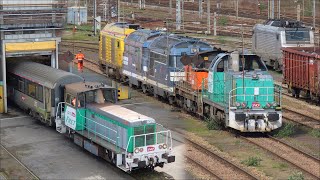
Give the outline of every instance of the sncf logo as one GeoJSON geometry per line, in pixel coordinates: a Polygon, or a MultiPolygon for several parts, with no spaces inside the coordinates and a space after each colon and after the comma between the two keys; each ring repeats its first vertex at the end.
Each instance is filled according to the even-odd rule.
{"type": "Polygon", "coordinates": [[[155,147],[149,146],[151,147],[147,147],[147,152],[154,151],[155,149],[155,147]]]}

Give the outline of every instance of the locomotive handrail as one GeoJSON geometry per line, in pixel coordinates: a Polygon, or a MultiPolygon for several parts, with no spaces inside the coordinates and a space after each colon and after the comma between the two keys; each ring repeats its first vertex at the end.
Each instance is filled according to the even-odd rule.
{"type": "MultiPolygon", "coordinates": [[[[92,120],[91,119],[84,116],[78,111],[78,112],[80,116],[81,117],[89,121],[94,123],[95,125],[94,131],[93,129],[88,127],[84,124],[81,124],[82,127],[87,129],[89,134],[90,130],[92,133],[93,131],[96,137],[97,134],[103,137],[104,138],[105,138],[114,143],[117,144],[118,138],[119,140],[119,135],[118,131],[110,128],[102,124],[96,122],[92,120]],[[98,133],[96,131],[97,125],[107,129],[108,130],[114,132],[116,135],[117,140],[114,140],[103,135],[104,134],[98,133]]],[[[58,115],[59,112],[62,113],[62,108],[64,108],[63,104],[65,104],[71,107],[73,106],[69,103],[65,102],[60,102],[59,104],[58,102],[58,106],[57,110],[58,109],[56,113],[56,117],[58,117],[63,118],[59,116],[58,115]],[[60,106],[60,110],[59,108],[60,106]]],[[[60,120],[64,121],[64,119],[62,119],[60,120]]],[[[110,136],[110,133],[109,134],[110,136]]]]}
{"type": "MultiPolygon", "coordinates": [[[[270,87],[271,86],[267,87],[264,87],[257,86],[253,87],[237,87],[231,90],[230,89],[229,96],[229,110],[230,108],[230,107],[234,107],[232,106],[231,105],[231,101],[233,101],[233,98],[239,96],[243,96],[244,100],[245,101],[246,101],[246,97],[257,97],[255,96],[262,97],[267,97],[267,100],[264,102],[269,102],[269,97],[275,97],[275,92],[276,86],[270,87]],[[257,95],[251,94],[249,95],[245,94],[247,88],[248,89],[255,89],[253,88],[258,88],[267,89],[267,90],[266,94],[261,94],[257,95]],[[244,89],[244,90],[243,94],[239,95],[233,95],[233,92],[239,89],[244,89]],[[273,93],[269,94],[269,90],[272,89],[274,89],[273,93]]],[[[279,105],[281,105],[281,101],[279,98],[279,105]]],[[[281,96],[281,92],[279,90],[279,96],[281,96]]]]}
{"type": "MultiPolygon", "coordinates": [[[[172,135],[170,130],[163,130],[165,131],[160,131],[152,133],[142,134],[138,135],[134,135],[130,136],[127,144],[126,151],[126,156],[127,156],[129,152],[128,151],[131,141],[132,141],[133,145],[133,152],[135,147],[135,141],[136,137],[143,137],[143,136],[145,137],[144,142],[144,146],[140,146],[138,147],[143,147],[147,145],[146,137],[150,135],[155,135],[155,139],[156,139],[155,143],[152,145],[157,145],[158,143],[158,134],[163,135],[164,133],[166,137],[165,141],[165,145],[166,144],[168,145],[168,149],[172,150],[172,135]],[[169,139],[167,138],[170,138],[170,147],[168,143],[169,141],[169,139]],[[133,142],[132,140],[133,138],[133,142]]],[[[156,124],[162,126],[160,127],[164,127],[161,125],[156,123],[156,124]]],[[[163,144],[162,142],[161,144],[163,144]]],[[[153,153],[152,151],[151,153],[153,153]]]]}
{"type": "MultiPolygon", "coordinates": [[[[94,133],[96,137],[96,133],[97,134],[103,137],[116,144],[117,144],[118,138],[119,140],[119,135],[118,131],[110,128],[102,124],[96,122],[92,120],[91,119],[84,116],[79,112],[80,117],[81,117],[94,123],[95,125],[95,126],[94,130],[83,124],[82,125],[84,129],[85,127],[88,131],[89,134],[90,131],[94,132],[94,133]],[[117,140],[114,140],[103,135],[104,134],[99,133],[96,131],[97,125],[102,126],[104,128],[105,128],[110,131],[113,131],[116,135],[117,140]]],[[[110,133],[109,134],[110,136],[110,133]]]]}

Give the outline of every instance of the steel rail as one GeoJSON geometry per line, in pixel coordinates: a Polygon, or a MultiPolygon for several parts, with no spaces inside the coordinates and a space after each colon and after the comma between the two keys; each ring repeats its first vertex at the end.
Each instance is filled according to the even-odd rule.
{"type": "MultiPolygon", "coordinates": [[[[266,148],[265,147],[265,146],[258,143],[254,141],[249,139],[246,137],[242,135],[240,135],[241,138],[249,142],[250,143],[255,145],[265,150],[281,159],[290,164],[301,170],[310,176],[314,179],[319,179],[320,177],[319,177],[311,172],[309,172],[309,170],[302,167],[286,158],[281,156],[282,155],[277,154],[270,150],[266,148]]],[[[285,144],[282,144],[290,148],[299,153],[301,153],[301,151],[297,151],[293,148],[292,147],[285,144]]],[[[272,140],[274,139],[270,138],[273,142],[274,141],[278,143],[282,143],[280,141],[272,140]]],[[[303,155],[309,158],[309,157],[307,154],[306,156],[304,152],[303,155]]],[[[320,163],[320,161],[317,158],[316,161],[319,161],[318,163],[320,163]]],[[[310,158],[310,159],[314,160],[314,158],[310,158]]]]}
{"type": "Polygon", "coordinates": [[[13,158],[26,170],[37,180],[39,180],[41,179],[37,176],[25,165],[16,157],[3,145],[0,143],[1,147],[13,158]]]}

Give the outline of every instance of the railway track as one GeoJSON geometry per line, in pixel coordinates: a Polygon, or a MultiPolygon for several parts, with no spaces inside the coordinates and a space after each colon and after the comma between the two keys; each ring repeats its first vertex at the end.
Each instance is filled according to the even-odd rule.
{"type": "Polygon", "coordinates": [[[187,149],[186,156],[197,164],[213,174],[220,179],[258,179],[253,175],[251,174],[247,171],[236,165],[224,158],[207,149],[201,145],[190,140],[186,139],[187,149]]]}
{"type": "Polygon", "coordinates": [[[199,167],[206,172],[206,174],[210,176],[210,178],[215,179],[221,180],[221,178],[220,178],[209,170],[204,166],[203,166],[201,162],[191,159],[193,158],[186,157],[189,162],[192,162],[190,163],[195,165],[193,166],[197,166],[199,167]]]}
{"type": "Polygon", "coordinates": [[[283,118],[288,119],[286,120],[292,121],[299,124],[315,129],[320,129],[320,120],[309,116],[305,114],[300,113],[287,108],[283,108],[283,118]]]}
{"type": "Polygon", "coordinates": [[[264,137],[249,137],[241,136],[242,138],[255,145],[260,147],[265,150],[276,156],[290,164],[296,167],[302,171],[307,175],[306,179],[319,179],[320,177],[320,160],[317,158],[304,152],[285,143],[277,139],[270,136],[264,137]]]}
{"type": "Polygon", "coordinates": [[[38,180],[39,180],[41,179],[37,176],[24,164],[15,156],[3,145],[0,143],[0,148],[1,148],[13,158],[17,163],[31,175],[33,179],[38,180]]]}

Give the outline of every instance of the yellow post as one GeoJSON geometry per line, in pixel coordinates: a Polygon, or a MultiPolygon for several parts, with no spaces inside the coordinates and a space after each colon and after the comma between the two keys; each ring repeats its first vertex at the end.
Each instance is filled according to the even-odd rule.
{"type": "Polygon", "coordinates": [[[0,82],[0,113],[4,113],[4,105],[3,90],[3,84],[4,83],[0,82]]]}

